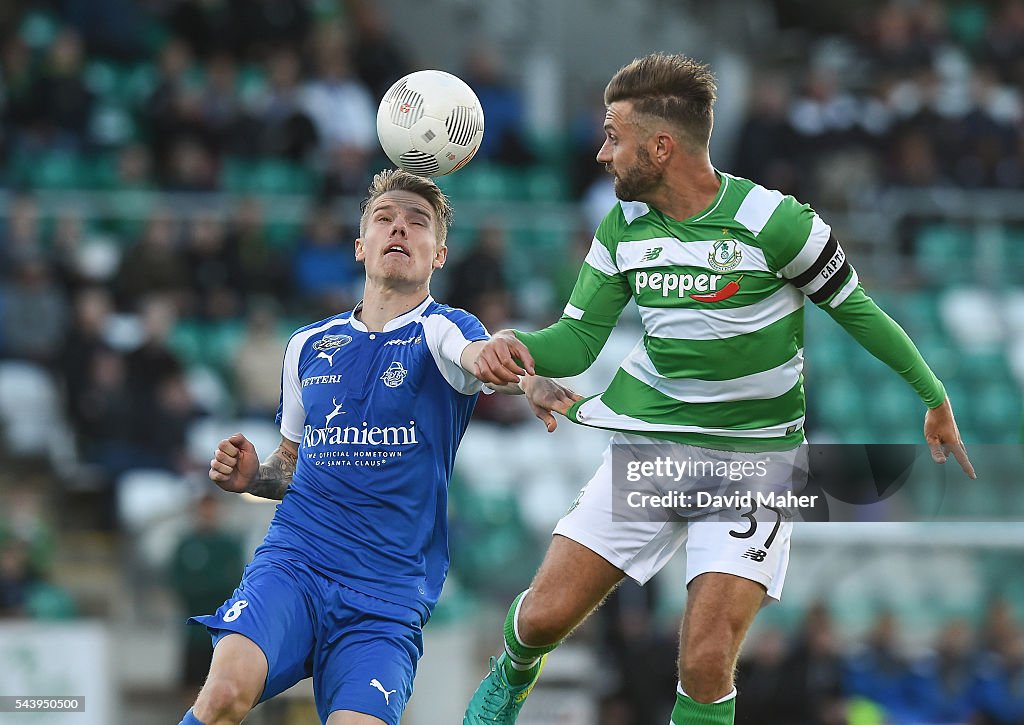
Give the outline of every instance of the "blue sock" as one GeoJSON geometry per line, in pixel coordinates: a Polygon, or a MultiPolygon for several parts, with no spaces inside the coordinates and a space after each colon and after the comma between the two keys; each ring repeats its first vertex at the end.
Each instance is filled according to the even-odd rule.
{"type": "Polygon", "coordinates": [[[184,715],[182,720],[178,725],[204,725],[201,721],[196,718],[191,709],[184,715]]]}

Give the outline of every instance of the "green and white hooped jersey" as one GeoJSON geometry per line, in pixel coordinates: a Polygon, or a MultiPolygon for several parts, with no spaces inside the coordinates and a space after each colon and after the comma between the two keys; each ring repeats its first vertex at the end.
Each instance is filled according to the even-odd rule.
{"type": "Polygon", "coordinates": [[[859,287],[858,278],[827,224],[807,205],[747,180],[720,173],[721,188],[707,211],[679,222],[640,202],[619,202],[600,224],[564,314],[583,323],[614,324],[631,295],[636,299],[646,334],[623,363],[605,392],[575,405],[569,414],[576,422],[597,427],[634,432],[706,447],[747,450],[784,449],[802,443],[805,402],[802,382],[804,297],[821,306],[837,307],[859,287]]]}

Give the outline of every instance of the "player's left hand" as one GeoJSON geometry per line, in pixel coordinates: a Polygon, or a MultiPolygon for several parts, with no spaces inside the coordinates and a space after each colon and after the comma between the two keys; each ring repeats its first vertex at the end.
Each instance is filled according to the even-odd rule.
{"type": "Polygon", "coordinates": [[[965,472],[972,479],[976,479],[976,473],[969,459],[954,418],[950,401],[948,397],[941,405],[927,411],[924,423],[924,434],[933,459],[937,463],[942,464],[946,462],[948,454],[952,454],[965,472]]]}
{"type": "Polygon", "coordinates": [[[551,412],[556,412],[565,415],[574,403],[584,397],[579,395],[570,389],[551,379],[532,375],[525,375],[521,380],[521,384],[531,407],[536,417],[542,421],[549,432],[553,432],[557,426],[557,421],[551,412]]]}

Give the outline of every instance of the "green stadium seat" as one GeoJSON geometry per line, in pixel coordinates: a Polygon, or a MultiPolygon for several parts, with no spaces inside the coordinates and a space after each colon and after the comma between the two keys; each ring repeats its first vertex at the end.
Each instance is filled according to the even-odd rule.
{"type": "Polygon", "coordinates": [[[888,313],[916,340],[916,335],[934,332],[940,330],[940,322],[936,297],[933,291],[927,290],[922,290],[895,296],[884,304],[878,300],[878,295],[872,295],[882,308],[888,313]]]}
{"type": "Polygon", "coordinates": [[[466,184],[463,190],[465,197],[476,200],[499,201],[505,201],[515,196],[514,179],[504,170],[498,166],[479,162],[476,166],[470,166],[459,173],[465,177],[460,180],[466,184]]]}
{"type": "Polygon", "coordinates": [[[68,151],[55,150],[35,156],[35,163],[29,170],[29,185],[37,189],[84,189],[89,187],[89,174],[88,169],[77,155],[68,151]]]}
{"type": "Polygon", "coordinates": [[[918,268],[934,283],[946,284],[971,280],[974,274],[973,261],[975,248],[973,235],[968,229],[950,224],[934,224],[923,227],[917,234],[915,245],[915,257],[918,268]]]}
{"type": "Polygon", "coordinates": [[[314,191],[315,181],[313,174],[303,166],[276,159],[269,159],[253,162],[237,158],[226,158],[222,165],[220,175],[220,186],[224,191],[236,193],[277,194],[305,194],[314,191]]]}
{"type": "Polygon", "coordinates": [[[314,188],[314,178],[311,172],[301,165],[279,160],[265,160],[257,164],[253,170],[249,191],[256,193],[287,194],[303,194],[310,193],[314,188]]]}
{"type": "Polygon", "coordinates": [[[567,184],[565,177],[555,170],[543,167],[526,170],[523,184],[527,187],[527,196],[530,200],[541,201],[561,201],[567,198],[566,188],[567,184]]]}

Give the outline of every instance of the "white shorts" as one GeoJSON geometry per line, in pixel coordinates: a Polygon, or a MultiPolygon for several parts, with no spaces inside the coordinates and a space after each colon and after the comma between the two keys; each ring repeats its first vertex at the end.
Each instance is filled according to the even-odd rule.
{"type": "Polygon", "coordinates": [[[780,599],[789,560],[793,522],[773,509],[750,507],[728,509],[708,516],[681,521],[613,521],[612,496],[613,475],[612,452],[615,445],[653,443],[664,445],[665,441],[629,434],[615,433],[604,453],[602,464],[591,479],[584,487],[568,512],[557,524],[553,533],[564,536],[592,550],[639,583],[644,584],[659,571],[685,542],[686,546],[686,585],[700,574],[711,572],[732,574],[762,584],[771,598],[780,599]]]}

